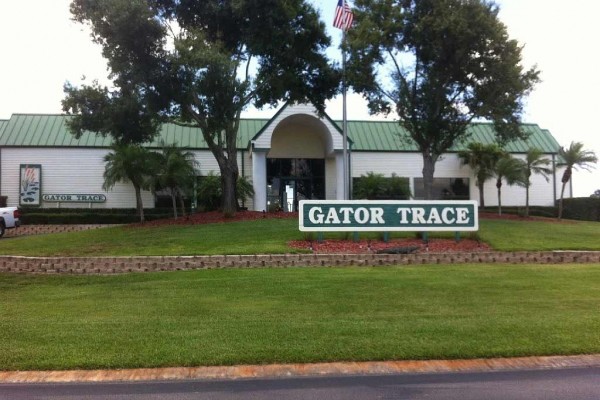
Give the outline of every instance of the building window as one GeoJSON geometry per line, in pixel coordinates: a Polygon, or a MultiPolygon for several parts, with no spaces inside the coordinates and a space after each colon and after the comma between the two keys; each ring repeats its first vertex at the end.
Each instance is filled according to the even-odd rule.
{"type": "MultiPolygon", "coordinates": [[[[470,189],[469,178],[434,178],[432,188],[432,200],[470,200],[470,189]]],[[[414,194],[415,199],[422,200],[424,196],[423,178],[414,178],[414,194]]]]}

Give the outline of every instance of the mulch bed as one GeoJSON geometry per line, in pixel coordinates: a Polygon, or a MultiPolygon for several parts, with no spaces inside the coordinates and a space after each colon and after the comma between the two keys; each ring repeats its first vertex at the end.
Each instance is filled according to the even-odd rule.
{"type": "MultiPolygon", "coordinates": [[[[290,247],[297,249],[304,249],[311,250],[316,253],[333,253],[356,254],[375,253],[381,250],[395,248],[417,247],[416,253],[431,252],[481,252],[491,250],[488,245],[477,240],[463,239],[457,242],[452,239],[431,239],[426,243],[420,239],[393,239],[386,242],[379,240],[360,240],[355,242],[351,239],[347,240],[324,240],[320,243],[314,240],[293,241],[289,243],[290,247]]],[[[263,219],[298,219],[298,213],[275,212],[269,213],[254,211],[240,211],[233,217],[226,217],[219,211],[192,214],[174,219],[165,219],[147,222],[142,226],[196,225],[214,223],[222,223],[263,219]]],[[[512,214],[480,213],[480,219],[501,219],[525,221],[541,221],[556,223],[566,223],[552,218],[532,217],[527,218],[512,214]]],[[[137,227],[141,224],[132,224],[137,227]]]]}
{"type": "Polygon", "coordinates": [[[312,250],[315,253],[324,253],[363,254],[376,253],[382,250],[391,250],[399,248],[408,248],[417,247],[416,253],[420,253],[433,252],[437,253],[458,252],[477,252],[490,251],[490,247],[486,244],[474,240],[466,239],[462,239],[458,242],[451,239],[430,239],[426,244],[422,239],[392,239],[387,242],[375,240],[362,240],[355,242],[351,240],[325,240],[321,243],[314,241],[293,241],[288,243],[291,248],[312,250]]]}

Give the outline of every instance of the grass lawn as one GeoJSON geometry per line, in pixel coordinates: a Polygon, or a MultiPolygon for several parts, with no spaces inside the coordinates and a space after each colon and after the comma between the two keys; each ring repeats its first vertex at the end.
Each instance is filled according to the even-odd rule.
{"type": "Polygon", "coordinates": [[[435,359],[593,353],[600,352],[600,265],[492,265],[443,265],[393,268],[348,268],[217,270],[101,276],[31,276],[0,274],[0,370],[117,368],[306,362],[359,360],[435,359]]]}
{"type": "MultiPolygon", "coordinates": [[[[49,256],[60,256],[179,255],[245,254],[287,253],[296,251],[287,246],[287,241],[306,239],[306,234],[299,232],[297,219],[266,219],[262,220],[188,226],[170,226],[137,228],[127,227],[119,227],[83,232],[8,238],[0,239],[0,255],[49,256]]],[[[494,249],[504,251],[529,250],[600,250],[600,223],[575,221],[564,223],[529,221],[481,220],[479,235],[482,241],[489,243],[494,249]]],[[[414,233],[396,233],[391,237],[414,237],[414,233]]],[[[452,233],[445,234],[431,234],[430,237],[453,237],[452,233]]],[[[344,237],[342,233],[325,234],[325,237],[344,237]]],[[[378,234],[371,234],[375,239],[378,234]]],[[[470,237],[466,233],[462,237],[470,237]]]]}

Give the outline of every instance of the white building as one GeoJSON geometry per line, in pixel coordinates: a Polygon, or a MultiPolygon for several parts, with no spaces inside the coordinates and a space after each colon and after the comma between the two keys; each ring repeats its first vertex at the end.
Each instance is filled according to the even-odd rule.
{"type": "MultiPolygon", "coordinates": [[[[136,203],[133,188],[129,183],[119,183],[110,191],[102,190],[104,165],[103,158],[110,150],[111,139],[88,133],[76,140],[66,128],[64,115],[45,115],[15,114],[8,120],[0,121],[0,195],[7,196],[9,205],[30,205],[47,207],[134,208],[136,203]]],[[[318,114],[311,105],[283,106],[271,119],[243,119],[238,138],[238,164],[241,174],[253,182],[255,196],[244,204],[250,209],[262,211],[277,205],[286,210],[294,210],[299,199],[343,199],[343,137],[340,122],[318,114]]],[[[422,199],[422,157],[397,122],[379,121],[348,121],[349,153],[349,171],[353,179],[371,172],[380,173],[388,177],[394,174],[407,179],[414,197],[422,199]]],[[[515,141],[506,147],[515,157],[523,157],[529,148],[536,147],[543,151],[554,171],[548,182],[542,176],[534,175],[530,193],[530,205],[552,206],[560,194],[560,172],[557,167],[559,145],[549,132],[534,124],[523,124],[522,128],[530,135],[527,141],[515,141]]],[[[444,155],[436,165],[433,196],[479,200],[472,169],[461,165],[456,153],[457,148],[444,155]]],[[[213,171],[218,174],[218,166],[198,129],[165,124],[158,139],[147,147],[158,148],[159,139],[191,149],[200,165],[200,175],[206,175],[213,171]]],[[[525,204],[525,188],[503,185],[502,205],[521,206],[525,204]]],[[[494,141],[493,124],[475,123],[470,126],[471,140],[489,144],[494,141]]],[[[497,205],[496,187],[491,180],[485,187],[486,206],[497,205]]],[[[155,199],[151,192],[143,192],[144,207],[154,207],[155,199]]]]}

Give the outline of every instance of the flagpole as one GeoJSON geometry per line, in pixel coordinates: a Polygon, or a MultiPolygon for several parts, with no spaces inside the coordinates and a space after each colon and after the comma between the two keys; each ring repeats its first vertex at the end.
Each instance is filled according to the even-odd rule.
{"type": "Polygon", "coordinates": [[[343,106],[343,128],[342,126],[343,134],[343,173],[344,179],[344,200],[349,200],[348,191],[348,170],[347,147],[347,106],[346,99],[347,95],[346,80],[346,54],[345,50],[346,34],[346,30],[342,28],[342,84],[343,106]]]}

